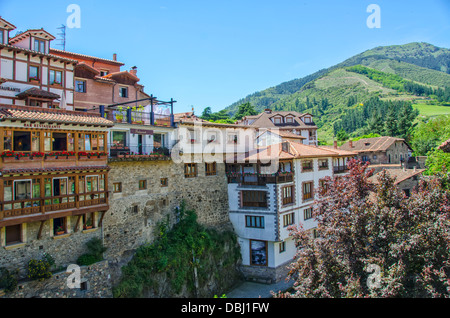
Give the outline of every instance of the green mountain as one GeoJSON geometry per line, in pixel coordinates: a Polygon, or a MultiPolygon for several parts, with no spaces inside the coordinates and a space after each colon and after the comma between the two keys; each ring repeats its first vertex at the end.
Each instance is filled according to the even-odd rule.
{"type": "Polygon", "coordinates": [[[344,129],[347,133],[355,135],[367,132],[369,118],[375,116],[373,112],[375,107],[381,117],[385,116],[388,109],[393,107],[396,112],[406,101],[410,104],[421,102],[436,103],[442,105],[450,105],[450,49],[441,48],[425,43],[409,43],[411,44],[380,47],[369,50],[348,59],[334,66],[319,71],[300,79],[295,79],[247,96],[226,108],[229,115],[234,115],[239,105],[250,102],[259,113],[268,107],[274,110],[294,110],[302,112],[309,112],[316,116],[316,123],[319,128],[319,138],[328,141],[336,135],[336,130],[344,129]],[[371,110],[364,105],[371,105],[371,110]]]}

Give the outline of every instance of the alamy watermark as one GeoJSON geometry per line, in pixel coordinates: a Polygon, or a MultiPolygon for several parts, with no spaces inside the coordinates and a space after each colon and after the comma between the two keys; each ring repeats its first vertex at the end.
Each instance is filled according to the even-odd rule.
{"type": "Polygon", "coordinates": [[[66,11],[67,13],[71,13],[67,18],[66,23],[68,28],[81,28],[81,9],[79,5],[75,4],[71,4],[67,7],[66,11]]]}
{"type": "Polygon", "coordinates": [[[379,5],[375,4],[371,4],[367,7],[366,12],[371,13],[368,17],[366,21],[366,24],[368,28],[381,28],[381,9],[379,5]]]}
{"type": "Polygon", "coordinates": [[[381,286],[381,269],[379,265],[373,264],[369,264],[367,267],[366,272],[372,273],[368,276],[367,283],[367,287],[370,289],[380,288],[381,286]]]}

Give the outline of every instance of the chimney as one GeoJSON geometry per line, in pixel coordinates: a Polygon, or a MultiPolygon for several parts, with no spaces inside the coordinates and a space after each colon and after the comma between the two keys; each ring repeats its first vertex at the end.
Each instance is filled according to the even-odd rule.
{"type": "Polygon", "coordinates": [[[351,139],[349,142],[349,147],[352,148],[353,148],[353,144],[351,139]]]}
{"type": "Polygon", "coordinates": [[[267,108],[267,109],[264,110],[265,113],[270,114],[272,113],[272,110],[267,108]]]}
{"type": "Polygon", "coordinates": [[[334,149],[337,149],[337,141],[334,141],[334,149]]]}
{"type": "Polygon", "coordinates": [[[137,67],[135,66],[133,66],[130,71],[130,73],[134,75],[135,76],[137,76],[137,67]]]}
{"type": "Polygon", "coordinates": [[[117,55],[115,52],[113,55],[113,60],[116,61],[117,61],[117,55]]]}

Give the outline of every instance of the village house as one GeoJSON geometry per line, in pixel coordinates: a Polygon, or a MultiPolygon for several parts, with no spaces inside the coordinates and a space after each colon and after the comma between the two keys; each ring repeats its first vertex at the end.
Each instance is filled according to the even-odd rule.
{"type": "Polygon", "coordinates": [[[354,152],[357,154],[357,158],[365,162],[370,162],[371,165],[386,164],[396,164],[405,165],[412,153],[412,149],[404,139],[400,138],[385,136],[380,137],[365,138],[354,141],[350,140],[339,147],[341,149],[354,152]]]}
{"type": "Polygon", "coordinates": [[[312,215],[314,199],[318,198],[318,194],[325,178],[347,172],[335,164],[345,165],[355,154],[349,151],[306,145],[296,142],[285,141],[249,152],[244,161],[237,161],[227,160],[226,168],[228,184],[229,215],[241,247],[242,263],[242,270],[247,279],[268,282],[274,282],[286,277],[287,270],[286,266],[291,262],[296,252],[296,246],[289,234],[288,226],[300,224],[314,236],[314,230],[317,224],[312,215]]]}
{"type": "Polygon", "coordinates": [[[31,29],[10,37],[10,32],[15,29],[14,25],[0,17],[0,58],[0,103],[8,105],[41,107],[74,110],[74,69],[77,62],[70,58],[55,55],[50,52],[50,46],[55,37],[43,29],[31,29]]]}
{"type": "MultiPolygon", "coordinates": [[[[412,191],[417,190],[418,184],[423,172],[426,170],[424,169],[410,169],[402,168],[400,169],[385,169],[386,172],[390,177],[395,179],[394,184],[396,186],[403,191],[405,195],[409,197],[412,191]]],[[[378,184],[378,178],[382,172],[382,170],[369,178],[369,181],[374,182],[372,183],[378,184]]]]}
{"type": "Polygon", "coordinates": [[[299,113],[294,111],[290,112],[284,111],[273,111],[270,109],[266,109],[265,111],[257,115],[243,117],[237,124],[249,126],[259,130],[259,133],[263,133],[264,130],[278,131],[280,134],[287,133],[291,133],[303,137],[303,143],[307,145],[318,145],[317,132],[317,127],[314,122],[312,114],[306,113],[299,113]]]}

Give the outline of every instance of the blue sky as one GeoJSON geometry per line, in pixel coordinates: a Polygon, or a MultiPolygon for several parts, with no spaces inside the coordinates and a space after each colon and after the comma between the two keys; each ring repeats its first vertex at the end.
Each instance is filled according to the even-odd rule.
{"type": "MultiPolygon", "coordinates": [[[[255,0],[164,0],[142,1],[69,0],[35,1],[0,0],[0,15],[18,28],[13,32],[42,27],[57,37],[58,27],[65,23],[70,14],[66,9],[71,4],[77,4],[81,11],[81,28],[67,29],[66,50],[111,59],[114,52],[127,69],[137,65],[139,76],[146,92],[164,100],[176,99],[175,112],[190,111],[193,106],[196,113],[200,114],[205,107],[211,107],[213,111],[218,111],[247,95],[314,72],[338,63],[354,55],[377,46],[403,44],[413,42],[427,42],[440,47],[450,48],[450,0],[281,0],[277,1],[255,0]],[[366,10],[370,4],[376,4],[380,7],[381,28],[369,28],[366,22],[371,13],[366,10]]],[[[54,48],[60,48],[56,40],[52,43],[54,48]]]]}

